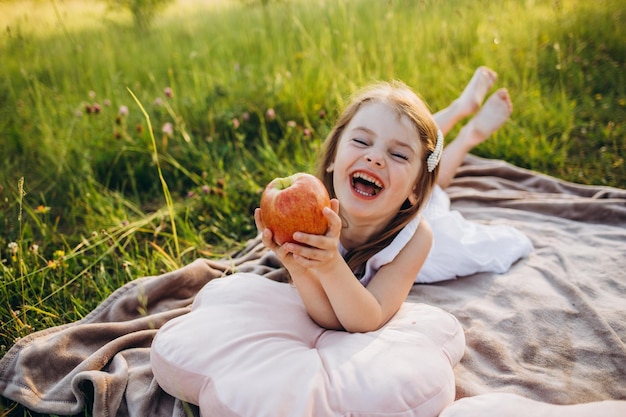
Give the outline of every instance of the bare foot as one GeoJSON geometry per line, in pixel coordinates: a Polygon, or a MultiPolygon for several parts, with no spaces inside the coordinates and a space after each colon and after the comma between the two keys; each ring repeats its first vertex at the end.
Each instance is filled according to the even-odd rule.
{"type": "Polygon", "coordinates": [[[478,113],[469,122],[463,129],[467,129],[466,134],[458,137],[464,136],[470,149],[486,140],[506,122],[512,113],[513,105],[507,89],[501,88],[488,98],[478,113]]]}
{"type": "MultiPolygon", "coordinates": [[[[440,187],[445,189],[452,181],[465,156],[468,152],[488,138],[507,121],[512,112],[512,103],[508,91],[502,87],[489,97],[477,114],[460,130],[456,138],[444,148],[437,183],[440,187]]],[[[454,111],[450,107],[435,114],[435,121],[445,135],[449,130],[454,120],[451,115],[454,111]]]]}
{"type": "Polygon", "coordinates": [[[587,417],[592,416],[617,417],[626,415],[626,401],[603,401],[569,405],[558,405],[540,402],[517,395],[505,393],[492,393],[459,399],[443,410],[439,417],[525,417],[529,416],[538,417],[587,417]]]}
{"type": "Polygon", "coordinates": [[[497,73],[491,69],[485,66],[477,68],[471,79],[460,96],[455,100],[454,105],[458,114],[462,117],[466,117],[476,112],[480,107],[487,94],[497,79],[497,73]]]}

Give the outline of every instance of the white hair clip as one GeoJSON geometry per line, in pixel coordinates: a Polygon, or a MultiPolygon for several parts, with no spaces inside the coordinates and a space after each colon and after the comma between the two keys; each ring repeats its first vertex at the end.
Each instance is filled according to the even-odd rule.
{"type": "Polygon", "coordinates": [[[432,172],[438,164],[441,158],[442,152],[443,150],[444,140],[442,132],[438,128],[437,135],[437,140],[435,148],[433,152],[428,156],[427,161],[427,166],[428,172],[432,172]]]}

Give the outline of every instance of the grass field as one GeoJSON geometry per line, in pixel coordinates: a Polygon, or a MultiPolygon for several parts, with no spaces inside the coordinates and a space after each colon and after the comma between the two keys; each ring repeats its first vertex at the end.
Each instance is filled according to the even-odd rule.
{"type": "MultiPolygon", "coordinates": [[[[261,189],[271,178],[312,168],[317,150],[332,125],[337,110],[354,89],[375,80],[400,79],[417,89],[433,110],[443,108],[459,94],[477,66],[486,64],[499,72],[498,86],[508,87],[516,107],[512,118],[494,137],[474,150],[480,156],[500,159],[577,183],[626,187],[626,11],[621,0],[528,0],[524,1],[450,0],[326,0],[261,2],[180,0],[159,14],[149,32],[134,31],[130,15],[110,10],[97,0],[0,1],[0,157],[0,355],[4,355],[16,339],[38,330],[82,318],[117,287],[138,277],[157,274],[183,266],[199,256],[222,257],[256,234],[251,212],[258,204],[261,189]]],[[[35,415],[7,401],[1,415],[35,415]]]]}

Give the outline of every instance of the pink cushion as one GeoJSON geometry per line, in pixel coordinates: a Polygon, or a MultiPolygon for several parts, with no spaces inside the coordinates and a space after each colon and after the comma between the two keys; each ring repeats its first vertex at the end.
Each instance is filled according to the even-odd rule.
{"type": "Polygon", "coordinates": [[[393,319],[378,331],[366,333],[351,333],[322,329],[308,317],[297,290],[292,285],[276,282],[258,275],[242,273],[211,281],[199,293],[190,313],[172,320],[160,329],[150,351],[153,371],[159,384],[168,393],[200,407],[203,416],[271,417],[292,416],[437,416],[442,409],[454,400],[455,390],[453,368],[463,355],[465,342],[462,329],[455,318],[441,309],[423,304],[405,303],[393,319]]]}

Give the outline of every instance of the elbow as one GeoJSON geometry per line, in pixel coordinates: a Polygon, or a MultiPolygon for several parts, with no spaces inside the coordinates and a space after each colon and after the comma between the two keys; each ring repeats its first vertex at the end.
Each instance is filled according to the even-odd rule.
{"type": "Polygon", "coordinates": [[[353,323],[347,323],[343,325],[343,329],[347,332],[352,333],[365,333],[374,331],[378,330],[383,327],[386,321],[376,318],[371,318],[368,320],[360,320],[353,323]]]}
{"type": "Polygon", "coordinates": [[[335,330],[339,331],[344,330],[344,329],[340,323],[336,320],[324,319],[325,318],[315,317],[309,315],[309,316],[316,324],[322,328],[329,330],[335,330]]]}
{"type": "Polygon", "coordinates": [[[379,326],[356,326],[344,327],[344,330],[349,333],[365,333],[372,332],[378,330],[383,326],[381,325],[377,325],[379,326]]]}
{"type": "Polygon", "coordinates": [[[366,333],[378,330],[377,328],[368,328],[362,327],[364,328],[359,327],[355,327],[353,328],[343,329],[348,333],[354,333],[352,334],[359,333],[366,333]]]}
{"type": "Polygon", "coordinates": [[[320,327],[328,330],[343,331],[350,333],[366,333],[372,331],[378,330],[382,325],[375,326],[373,324],[355,323],[344,325],[338,322],[328,321],[313,319],[314,322],[320,327]]]}

